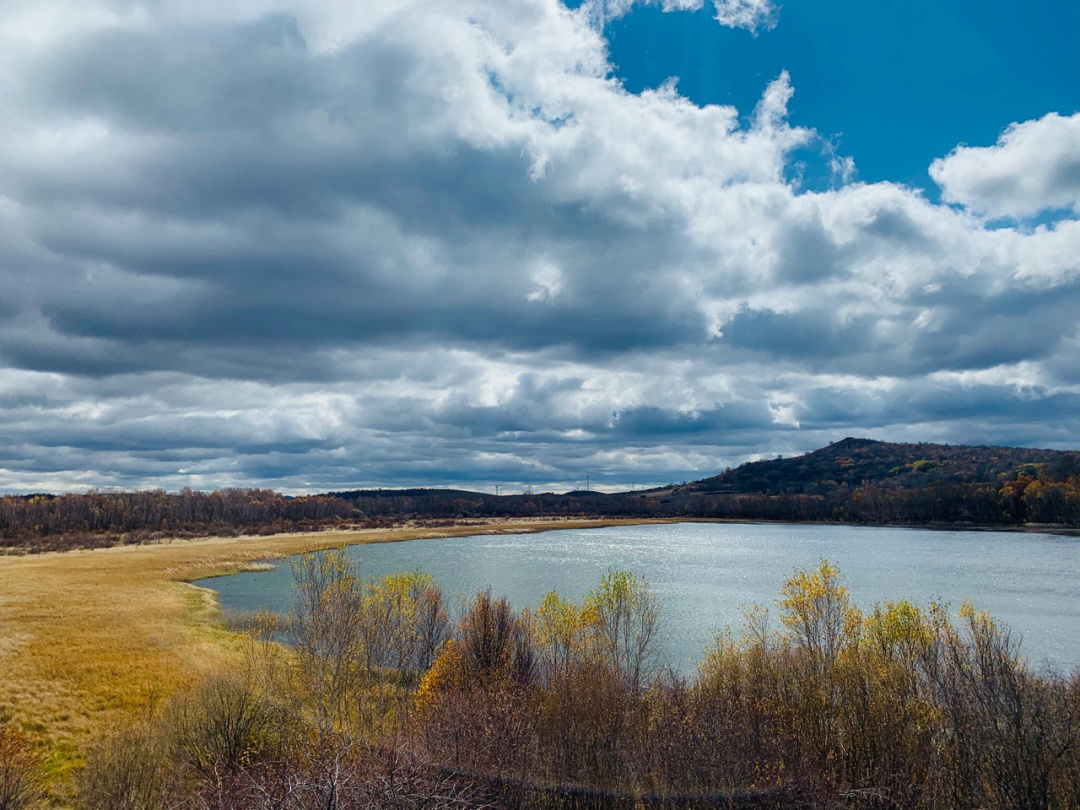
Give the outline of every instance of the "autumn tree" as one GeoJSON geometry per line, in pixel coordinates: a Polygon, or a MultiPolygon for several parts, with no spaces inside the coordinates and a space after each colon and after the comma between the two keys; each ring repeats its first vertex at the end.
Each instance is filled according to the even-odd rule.
{"type": "Polygon", "coordinates": [[[655,593],[644,579],[626,571],[612,570],[604,575],[598,588],[589,593],[585,600],[583,615],[598,655],[618,676],[636,690],[640,688],[645,678],[651,674],[657,662],[656,638],[659,627],[661,608],[655,593]]]}

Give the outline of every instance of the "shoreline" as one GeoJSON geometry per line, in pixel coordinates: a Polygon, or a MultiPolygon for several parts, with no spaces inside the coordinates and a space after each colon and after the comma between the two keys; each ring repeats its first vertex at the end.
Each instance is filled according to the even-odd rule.
{"type": "Polygon", "coordinates": [[[912,523],[858,523],[843,521],[795,521],[785,520],[684,517],[661,521],[679,523],[684,522],[759,525],[776,525],[799,526],[803,525],[866,528],[910,529],[915,531],[974,532],[991,532],[1041,534],[1074,537],[1080,537],[1080,527],[1068,524],[1030,524],[1014,525],[934,522],[912,523]]]}
{"type": "Polygon", "coordinates": [[[686,523],[705,523],[747,525],[828,526],[922,530],[953,532],[1005,532],[1080,537],[1080,525],[1027,523],[1022,525],[943,522],[898,523],[894,522],[866,523],[818,520],[772,520],[764,518],[742,518],[675,516],[662,517],[594,516],[556,516],[468,518],[452,522],[433,521],[426,525],[423,520],[411,519],[394,525],[369,528],[334,528],[264,534],[204,535],[87,547],[39,551],[22,547],[0,547],[0,562],[8,558],[47,557],[114,552],[123,549],[165,547],[212,542],[231,543],[274,542],[296,538],[347,537],[355,535],[371,536],[355,543],[390,542],[421,538],[417,531],[425,537],[470,535],[469,529],[477,529],[476,534],[509,533],[527,534],[542,531],[570,528],[627,525],[686,523]],[[408,533],[409,537],[380,537],[384,533],[408,533]]]}

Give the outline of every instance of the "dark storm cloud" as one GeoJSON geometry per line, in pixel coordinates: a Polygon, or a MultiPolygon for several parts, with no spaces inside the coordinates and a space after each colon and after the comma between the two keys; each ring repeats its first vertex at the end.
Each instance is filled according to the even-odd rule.
{"type": "Polygon", "coordinates": [[[853,323],[836,322],[831,313],[812,310],[786,313],[767,310],[760,311],[748,310],[738,314],[723,330],[726,343],[734,347],[759,352],[768,357],[789,360],[808,360],[825,359],[843,365],[843,358],[867,351],[879,353],[882,347],[866,345],[872,339],[868,334],[876,320],[866,316],[853,323]]]}

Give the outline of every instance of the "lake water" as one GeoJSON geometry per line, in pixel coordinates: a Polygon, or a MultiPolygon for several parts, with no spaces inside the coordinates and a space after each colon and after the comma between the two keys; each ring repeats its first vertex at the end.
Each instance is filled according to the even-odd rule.
{"type": "MultiPolygon", "coordinates": [[[[781,587],[794,570],[815,567],[822,558],[839,567],[853,603],[866,610],[876,601],[905,598],[924,603],[932,599],[949,603],[955,609],[969,598],[1022,636],[1022,650],[1033,664],[1065,671],[1080,664],[1080,538],[1025,533],[940,531],[848,526],[684,523],[551,531],[524,535],[485,535],[351,546],[348,552],[360,560],[365,577],[418,568],[435,576],[450,599],[489,587],[517,607],[535,606],[550,589],[579,601],[612,566],[633,571],[651,582],[663,603],[662,654],[669,664],[685,672],[693,666],[717,631],[727,626],[738,630],[745,607],[755,603],[770,608],[774,628],[779,625],[776,601],[781,587]]],[[[289,611],[293,593],[290,564],[283,562],[275,570],[243,573],[196,582],[217,592],[223,609],[289,611]]]]}

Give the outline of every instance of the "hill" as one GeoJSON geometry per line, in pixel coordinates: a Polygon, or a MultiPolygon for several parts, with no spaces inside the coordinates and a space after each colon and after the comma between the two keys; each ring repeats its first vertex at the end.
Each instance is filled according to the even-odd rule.
{"type": "Polygon", "coordinates": [[[753,519],[874,523],[1010,526],[1030,524],[1080,526],[1080,456],[1077,452],[1022,448],[928,444],[898,444],[864,439],[848,438],[801,456],[750,462],[712,477],[645,494],[666,505],[670,513],[698,512],[701,516],[753,519]]]}
{"type": "Polygon", "coordinates": [[[494,496],[477,492],[422,489],[342,492],[334,494],[349,501],[360,514],[381,519],[411,517],[444,519],[482,517],[581,516],[698,518],[863,523],[1016,526],[1030,523],[1080,526],[1080,453],[1042,449],[930,444],[900,444],[848,437],[805,455],[752,462],[696,482],[646,491],[608,494],[577,490],[569,493],[494,496]]]}
{"type": "Polygon", "coordinates": [[[752,462],[679,488],[687,492],[736,493],[804,493],[823,494],[842,486],[853,488],[874,485],[891,489],[916,489],[942,483],[999,485],[1004,481],[1024,475],[1061,481],[1080,472],[1080,457],[1077,453],[1039,449],[918,443],[901,444],[849,437],[820,449],[800,456],[752,462]]]}

